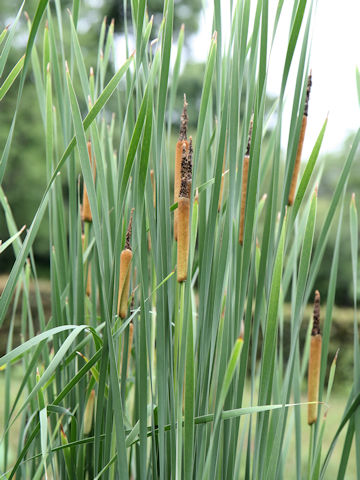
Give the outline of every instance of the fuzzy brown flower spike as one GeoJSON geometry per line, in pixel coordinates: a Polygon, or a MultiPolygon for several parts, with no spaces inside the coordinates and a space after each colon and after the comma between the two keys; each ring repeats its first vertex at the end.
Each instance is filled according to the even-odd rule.
{"type": "Polygon", "coordinates": [[[296,155],[293,173],[290,188],[288,200],[288,205],[291,206],[294,201],[297,182],[300,167],[302,151],[305,135],[307,123],[308,111],[310,93],[312,82],[312,76],[311,71],[308,77],[306,96],[305,103],[302,121],[299,140],[296,155]]]}
{"type": "Polygon", "coordinates": [[[310,73],[308,77],[308,81],[307,86],[306,96],[304,110],[304,115],[307,116],[308,116],[308,110],[310,94],[312,83],[312,73],[310,70],[310,73]]]}
{"type": "MultiPolygon", "coordinates": [[[[320,374],[322,338],[320,332],[320,295],[318,290],[316,290],[314,302],[313,321],[313,325],[311,334],[309,359],[308,374],[308,402],[317,402],[318,398],[320,374]]],[[[308,424],[310,425],[317,421],[318,406],[316,403],[308,404],[308,424]]]]}
{"type": "Polygon", "coordinates": [[[246,152],[243,160],[242,183],[241,195],[240,216],[239,241],[239,242],[243,246],[244,230],[245,210],[247,193],[248,175],[250,156],[249,158],[251,144],[251,140],[253,127],[253,115],[250,122],[248,140],[246,152]]]}
{"type": "MultiPolygon", "coordinates": [[[[178,141],[176,145],[175,166],[174,185],[174,203],[177,203],[179,195],[181,183],[181,174],[182,156],[183,144],[185,143],[186,154],[188,151],[189,145],[187,139],[187,126],[188,122],[187,105],[186,96],[184,93],[184,104],[183,111],[181,116],[179,137],[178,141]]],[[[178,208],[174,212],[174,237],[177,241],[177,230],[178,208]]]]}
{"type": "Polygon", "coordinates": [[[188,119],[187,108],[188,104],[186,98],[186,94],[184,94],[184,100],[183,111],[181,115],[181,119],[179,137],[179,141],[184,142],[182,141],[187,140],[187,129],[188,119]]]}
{"type": "Polygon", "coordinates": [[[118,314],[121,318],[125,318],[127,313],[128,308],[128,304],[130,281],[130,275],[131,261],[133,255],[130,242],[131,242],[132,226],[132,221],[133,213],[134,209],[131,210],[130,218],[126,235],[125,248],[122,250],[120,258],[119,288],[118,293],[118,314]]]}
{"type": "MultiPolygon", "coordinates": [[[[85,183],[84,181],[83,190],[82,215],[82,221],[91,223],[92,221],[92,215],[86,187],[85,183]]],[[[89,157],[91,166],[92,167],[94,180],[95,182],[96,174],[96,165],[95,158],[92,158],[91,148],[91,144],[90,140],[87,144],[88,152],[89,157]]]]}
{"type": "Polygon", "coordinates": [[[190,137],[188,155],[186,152],[186,145],[183,141],[182,151],[181,174],[181,182],[178,200],[178,226],[177,265],[177,278],[178,282],[184,282],[187,278],[188,259],[189,247],[189,227],[190,205],[190,198],[192,178],[192,155],[193,151],[192,146],[192,138],[190,137]]]}
{"type": "Polygon", "coordinates": [[[313,326],[311,334],[312,336],[320,334],[320,294],[318,290],[316,290],[315,293],[314,303],[313,318],[313,326]]]}
{"type": "Polygon", "coordinates": [[[250,122],[248,137],[248,140],[247,147],[245,155],[248,156],[250,155],[251,141],[252,138],[253,124],[254,115],[252,114],[250,122]]]}
{"type": "Polygon", "coordinates": [[[129,224],[128,222],[128,227],[126,235],[125,248],[131,250],[131,246],[130,244],[132,232],[132,223],[134,208],[132,208],[130,215],[129,224]]]}

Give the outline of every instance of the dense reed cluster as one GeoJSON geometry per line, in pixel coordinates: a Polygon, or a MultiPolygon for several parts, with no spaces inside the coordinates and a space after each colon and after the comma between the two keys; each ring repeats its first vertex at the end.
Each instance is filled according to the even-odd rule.
{"type": "MultiPolygon", "coordinates": [[[[358,130],[324,218],[317,219],[317,203],[321,193],[321,171],[317,162],[327,123],[316,126],[319,132],[309,159],[303,155],[310,92],[309,57],[315,2],[294,1],[293,16],[284,19],[280,1],[272,25],[267,1],[214,2],[214,32],[211,36],[200,98],[187,98],[178,88],[186,27],[174,32],[174,0],[164,2],[163,20],[157,31],[147,1],[129,1],[130,20],[125,5],[123,18],[126,59],[119,69],[113,21],[101,23],[96,65],[89,66],[79,30],[80,1],[74,1],[71,12],[65,16],[58,1],[42,0],[28,20],[29,36],[24,58],[11,71],[0,88],[4,101],[9,88],[18,88],[18,102],[0,162],[0,182],[11,156],[25,79],[32,78],[41,114],[47,185],[25,235],[18,227],[1,186],[0,198],[10,237],[0,248],[13,248],[16,257],[0,299],[0,326],[8,322],[7,352],[0,359],[1,403],[0,468],[5,478],[112,479],[232,479],[333,478],[345,478],[352,443],[356,452],[352,467],[360,473],[359,386],[360,360],[357,315],[358,224],[355,196],[350,205],[351,245],[343,247],[341,234],[347,184],[360,139],[358,130]],[[354,381],[340,420],[333,431],[332,388],[335,381],[336,359],[329,358],[329,343],[341,247],[351,250],[354,278],[354,381]],[[49,223],[51,314],[45,313],[33,246],[44,217],[49,223]],[[266,78],[279,20],[286,23],[289,34],[278,98],[269,106],[266,78]],[[313,319],[306,318],[306,307],[314,291],[332,227],[336,228],[335,249],[329,263],[329,289],[322,294],[325,313],[320,321],[320,295],[316,290],[313,319]],[[292,105],[285,143],[283,133],[285,98],[292,105]],[[20,309],[21,343],[16,345],[14,334],[20,309]],[[228,36],[224,36],[222,18],[230,18],[228,36]],[[198,118],[188,118],[193,105],[198,118]],[[346,442],[337,441],[346,429],[346,442]],[[129,55],[132,40],[137,50],[129,55]],[[288,80],[291,72],[295,78],[294,86],[288,80]]],[[[0,68],[4,68],[22,10],[11,28],[0,33],[0,68]]]]}

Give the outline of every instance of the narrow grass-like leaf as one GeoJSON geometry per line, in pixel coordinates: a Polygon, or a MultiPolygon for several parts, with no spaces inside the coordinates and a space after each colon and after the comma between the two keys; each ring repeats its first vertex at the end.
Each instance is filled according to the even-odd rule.
{"type": "Polygon", "coordinates": [[[19,61],[18,61],[0,87],[0,101],[1,101],[16,79],[20,72],[23,66],[24,62],[24,56],[22,56],[19,61]]]}

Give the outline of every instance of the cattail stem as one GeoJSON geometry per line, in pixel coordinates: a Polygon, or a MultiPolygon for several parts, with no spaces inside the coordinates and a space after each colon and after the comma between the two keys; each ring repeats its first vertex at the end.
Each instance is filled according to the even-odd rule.
{"type": "MultiPolygon", "coordinates": [[[[316,290],[315,295],[313,321],[313,326],[311,334],[308,375],[308,402],[318,402],[318,398],[320,374],[321,358],[322,337],[320,333],[319,318],[320,320],[320,294],[316,290]]],[[[317,415],[318,407],[317,403],[308,404],[308,424],[311,425],[317,420],[317,415]]]]}
{"type": "Polygon", "coordinates": [[[133,334],[134,326],[132,322],[131,322],[129,326],[129,335],[128,348],[127,367],[127,373],[128,371],[129,365],[131,357],[132,348],[133,340],[133,334]]]}
{"type": "Polygon", "coordinates": [[[300,168],[301,159],[303,146],[307,124],[308,110],[310,93],[312,82],[312,75],[310,71],[308,79],[306,95],[304,109],[299,140],[296,155],[293,173],[291,181],[290,189],[288,199],[288,204],[289,206],[293,205],[295,194],[298,176],[300,168]]]}
{"type": "MultiPolygon", "coordinates": [[[[127,376],[130,361],[132,348],[133,340],[133,332],[134,326],[132,322],[130,322],[129,327],[128,347],[127,353],[126,376],[127,376]]],[[[123,343],[121,353],[120,367],[119,372],[122,372],[123,366],[123,360],[125,348],[123,343]]]]}
{"type": "Polygon", "coordinates": [[[243,163],[242,180],[241,200],[240,213],[240,220],[239,237],[239,241],[241,245],[243,245],[244,231],[245,210],[246,204],[247,188],[248,180],[249,160],[249,156],[245,154],[243,163]]]}

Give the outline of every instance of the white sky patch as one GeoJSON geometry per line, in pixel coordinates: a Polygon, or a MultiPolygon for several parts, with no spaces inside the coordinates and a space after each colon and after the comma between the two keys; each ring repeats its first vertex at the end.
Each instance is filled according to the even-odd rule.
{"type": "MultiPolygon", "coordinates": [[[[309,107],[308,125],[304,144],[303,157],[309,156],[316,140],[317,136],[328,113],[329,117],[327,129],[321,151],[332,151],[341,149],[344,141],[348,134],[356,130],[360,125],[360,109],[357,96],[355,71],[360,62],[360,30],[357,24],[360,17],[360,2],[356,0],[346,0],[340,4],[332,0],[319,0],[312,28],[312,43],[310,61],[313,78],[309,107]]],[[[288,25],[292,7],[292,2],[284,2],[283,10],[277,33],[277,38],[271,55],[268,82],[268,93],[279,95],[283,65],[288,38],[288,25]]],[[[293,92],[295,85],[296,66],[299,56],[299,49],[297,49],[288,81],[287,92],[293,92]]],[[[284,113],[284,126],[290,124],[291,106],[289,101],[284,113]]],[[[287,136],[283,135],[284,147],[287,136]]]]}
{"type": "MultiPolygon", "coordinates": [[[[341,149],[344,141],[349,133],[356,131],[360,124],[360,109],[357,95],[355,74],[356,66],[360,66],[360,29],[358,25],[360,17],[360,0],[345,0],[340,3],[333,0],[318,0],[312,27],[312,42],[310,64],[313,76],[313,84],[310,98],[308,124],[303,152],[304,161],[309,156],[325,119],[329,112],[329,120],[321,152],[341,149]]],[[[279,95],[285,56],[289,35],[289,25],[293,2],[285,1],[269,63],[267,86],[268,93],[275,97],[279,95]]],[[[213,29],[213,1],[208,1],[199,18],[199,30],[192,38],[191,60],[197,62],[206,61],[213,29]]],[[[300,34],[286,89],[286,97],[290,100],[285,105],[283,121],[282,148],[286,148],[291,111],[291,100],[295,86],[296,74],[301,45],[302,34],[300,34]]],[[[223,1],[221,7],[222,20],[223,48],[227,46],[230,30],[229,2],[223,1]]],[[[125,41],[122,35],[115,36],[117,64],[118,68],[125,60],[125,41]]],[[[272,25],[278,0],[269,0],[269,25],[272,25]]],[[[256,2],[252,2],[249,32],[251,31],[256,2]]],[[[176,56],[176,44],[172,49],[172,65],[176,56]]],[[[272,31],[269,31],[269,49],[272,31]]],[[[133,51],[134,45],[129,45],[129,50],[133,51]]]]}

